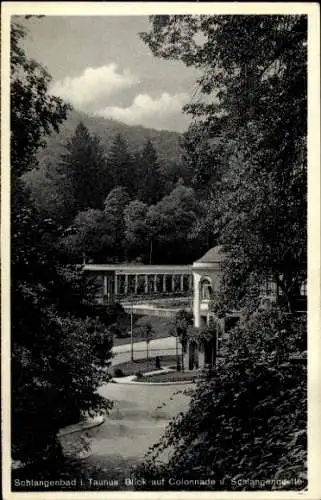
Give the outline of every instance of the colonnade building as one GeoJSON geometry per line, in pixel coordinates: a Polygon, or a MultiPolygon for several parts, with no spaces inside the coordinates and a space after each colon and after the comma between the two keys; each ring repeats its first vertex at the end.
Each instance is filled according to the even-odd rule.
{"type": "MultiPolygon", "coordinates": [[[[116,300],[125,300],[130,297],[148,298],[161,295],[193,296],[193,321],[194,325],[188,337],[184,358],[184,366],[188,369],[200,368],[214,363],[220,342],[226,333],[228,322],[233,323],[240,315],[240,311],[230,311],[226,316],[220,316],[216,310],[217,299],[220,295],[221,283],[223,275],[224,262],[227,256],[222,246],[215,246],[192,265],[151,265],[129,264],[84,264],[84,271],[96,276],[100,284],[99,302],[108,304],[116,300]],[[202,330],[211,324],[216,325],[218,333],[214,339],[203,339],[202,330]]],[[[270,309],[276,301],[279,294],[276,284],[272,281],[268,281],[262,288],[260,308],[265,309],[270,309]]],[[[306,283],[302,283],[300,294],[306,308],[306,283]]]]}
{"type": "Polygon", "coordinates": [[[127,264],[85,264],[83,270],[96,277],[97,281],[100,286],[100,290],[98,298],[99,302],[106,303],[110,303],[131,296],[135,296],[140,297],[164,294],[192,295],[193,291],[193,283],[192,266],[166,265],[149,265],[127,264]]]}

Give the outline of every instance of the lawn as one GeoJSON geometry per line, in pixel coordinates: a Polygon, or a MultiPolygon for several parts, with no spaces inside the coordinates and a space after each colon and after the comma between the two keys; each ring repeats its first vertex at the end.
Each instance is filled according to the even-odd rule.
{"type": "Polygon", "coordinates": [[[156,383],[167,382],[190,381],[198,380],[202,372],[193,370],[195,371],[176,372],[178,371],[169,372],[153,375],[147,375],[138,379],[141,382],[151,382],[156,383]]]}
{"type": "MultiPolygon", "coordinates": [[[[147,323],[151,324],[154,332],[153,335],[153,339],[156,339],[168,337],[170,335],[169,331],[173,320],[169,318],[165,318],[153,316],[136,316],[133,331],[133,341],[137,342],[145,340],[141,334],[141,326],[147,323]]],[[[114,346],[122,345],[130,343],[130,335],[126,336],[128,337],[120,338],[114,337],[113,344],[114,342],[114,346]]]]}
{"type": "MultiPolygon", "coordinates": [[[[128,361],[120,364],[114,367],[112,371],[113,375],[116,376],[115,370],[120,369],[122,370],[124,376],[132,375],[138,372],[143,374],[147,372],[157,370],[155,358],[150,358],[148,362],[146,359],[138,359],[134,361],[128,361]]],[[[166,367],[175,365],[176,361],[176,355],[165,355],[163,356],[159,356],[160,360],[160,366],[162,367],[166,366],[166,367]]]]}

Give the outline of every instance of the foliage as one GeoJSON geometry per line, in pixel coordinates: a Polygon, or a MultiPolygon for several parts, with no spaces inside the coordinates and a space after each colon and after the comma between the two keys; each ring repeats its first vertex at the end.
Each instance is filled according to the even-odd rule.
{"type": "Polygon", "coordinates": [[[114,188],[121,187],[131,191],[133,186],[136,186],[136,180],[134,168],[133,158],[129,150],[126,138],[120,134],[116,134],[114,138],[108,154],[108,169],[112,178],[114,188]]]}
{"type": "Polygon", "coordinates": [[[154,331],[152,326],[151,323],[148,322],[140,326],[140,336],[145,339],[146,342],[148,343],[152,340],[154,331]]]}
{"type": "Polygon", "coordinates": [[[178,337],[182,347],[182,351],[185,353],[187,348],[187,344],[188,332],[189,328],[193,325],[193,314],[190,312],[183,309],[177,312],[176,314],[174,323],[171,326],[171,334],[178,337]]]}
{"type": "Polygon", "coordinates": [[[22,177],[32,196],[33,202],[38,210],[47,218],[51,218],[60,224],[69,219],[69,213],[67,217],[66,211],[68,204],[65,198],[66,193],[65,192],[61,175],[57,171],[57,165],[51,161],[51,159],[44,164],[40,165],[25,173],[22,177]]]}
{"type": "Polygon", "coordinates": [[[89,314],[92,292],[80,270],[62,266],[56,244],[61,235],[61,228],[36,209],[21,177],[25,172],[36,164],[36,152],[43,143],[43,134],[48,134],[64,120],[67,108],[62,102],[48,94],[49,77],[37,63],[28,61],[20,45],[23,34],[21,27],[12,24],[12,86],[11,101],[12,121],[11,164],[12,168],[11,199],[11,348],[12,458],[27,463],[42,463],[44,459],[61,460],[61,451],[56,437],[60,428],[79,419],[82,413],[95,414],[107,411],[111,403],[97,394],[96,389],[109,379],[108,371],[111,343],[109,332],[93,311],[89,314]]]}
{"type": "Polygon", "coordinates": [[[155,148],[150,140],[147,140],[138,160],[139,162],[137,173],[138,180],[137,187],[137,196],[139,200],[146,204],[151,205],[158,202],[162,195],[162,182],[157,155],[155,148]]]}
{"type": "Polygon", "coordinates": [[[77,214],[71,227],[70,227],[64,232],[64,236],[61,241],[61,248],[69,258],[75,258],[79,264],[83,256],[99,259],[102,254],[109,252],[110,254],[114,242],[113,237],[108,231],[106,218],[102,210],[94,209],[88,209],[77,214]]]}
{"type": "Polygon", "coordinates": [[[62,154],[60,163],[58,168],[58,172],[62,178],[61,183],[61,188],[65,190],[65,201],[67,205],[69,216],[74,216],[80,211],[91,209],[101,209],[103,205],[103,201],[110,188],[111,181],[108,175],[105,155],[99,140],[96,136],[92,135],[81,121],[76,128],[74,135],[67,142],[65,146],[66,152],[62,154]]]}
{"type": "Polygon", "coordinates": [[[127,206],[124,211],[125,233],[126,242],[128,246],[128,255],[147,255],[151,236],[151,230],[148,225],[147,220],[148,206],[144,203],[138,200],[132,200],[127,206]]]}
{"type": "Polygon", "coordinates": [[[22,198],[23,189],[20,185],[19,191],[13,193],[12,229],[12,290],[11,294],[12,306],[12,329],[11,333],[12,361],[11,367],[12,379],[12,448],[13,458],[18,458],[24,462],[40,460],[52,452],[56,434],[60,428],[78,419],[82,411],[100,412],[109,407],[109,402],[99,397],[94,391],[104,381],[108,380],[106,369],[109,363],[109,353],[112,340],[105,327],[93,313],[89,315],[87,305],[90,301],[90,296],[86,296],[86,284],[82,275],[77,271],[60,266],[54,247],[53,241],[55,237],[54,228],[50,222],[42,220],[27,200],[22,198]],[[87,317],[82,314],[87,310],[87,317]],[[39,433],[40,422],[42,431],[39,433]]]}
{"type": "MultiPolygon", "coordinates": [[[[306,335],[306,325],[304,321],[278,312],[250,316],[231,332],[227,357],[220,369],[198,385],[187,412],[179,415],[172,420],[160,442],[151,448],[146,456],[145,461],[136,471],[137,477],[145,477],[149,489],[154,489],[150,480],[164,478],[164,489],[182,489],[168,482],[178,480],[212,479],[212,485],[205,484],[202,488],[216,490],[285,489],[302,489],[306,484],[306,364],[291,362],[291,354],[302,351],[306,335]],[[172,450],[168,456],[166,450],[172,450]]],[[[188,489],[203,489],[191,483],[188,489]]]]}
{"type": "Polygon", "coordinates": [[[119,368],[116,367],[114,370],[114,377],[123,377],[125,376],[123,370],[119,368]]]}
{"type": "Polygon", "coordinates": [[[183,263],[191,262],[205,246],[205,242],[203,238],[194,239],[191,235],[193,226],[201,216],[200,206],[193,189],[188,187],[180,180],[169,194],[164,196],[157,204],[148,206],[142,202],[137,200],[132,201],[127,207],[124,214],[125,222],[125,233],[131,255],[137,255],[138,251],[145,262],[162,263],[183,263]]]}
{"type": "Polygon", "coordinates": [[[76,259],[79,262],[83,256],[96,261],[113,261],[121,260],[124,255],[126,255],[127,249],[124,243],[125,224],[124,219],[124,213],[129,201],[129,197],[126,190],[120,186],[111,190],[105,200],[103,210],[95,209],[90,209],[78,212],[71,226],[65,230],[65,234],[61,241],[61,248],[66,253],[67,257],[76,259]]]}
{"type": "Polygon", "coordinates": [[[149,344],[153,337],[154,333],[155,333],[152,325],[149,322],[144,324],[139,327],[139,335],[145,340],[146,344],[146,357],[148,361],[149,359],[149,344]]]}
{"type": "Polygon", "coordinates": [[[228,268],[230,299],[238,302],[253,282],[272,277],[282,290],[287,302],[287,308],[291,311],[299,286],[306,277],[306,256],[307,172],[306,151],[307,117],[307,16],[176,16],[151,16],[151,32],[140,34],[155,56],[181,60],[185,65],[199,68],[200,74],[197,102],[184,107],[196,120],[185,137],[186,158],[194,174],[195,189],[206,195],[208,211],[198,227],[198,231],[209,233],[227,246],[231,253],[231,264],[228,268]]]}
{"type": "Polygon", "coordinates": [[[197,341],[198,342],[216,341],[217,337],[221,331],[221,327],[217,319],[214,321],[212,320],[209,324],[203,325],[198,328],[191,326],[188,327],[187,331],[187,335],[188,339],[197,341]]]}
{"type": "Polygon", "coordinates": [[[125,229],[124,212],[130,201],[130,198],[126,189],[119,186],[110,191],[104,203],[105,229],[113,241],[113,248],[109,249],[109,253],[119,261],[126,254],[127,250],[125,240],[125,229]]]}
{"type": "Polygon", "coordinates": [[[153,246],[153,251],[157,256],[152,260],[157,260],[166,253],[168,262],[174,263],[178,262],[182,263],[189,262],[194,259],[197,251],[198,255],[204,243],[201,238],[197,240],[192,237],[192,227],[196,224],[201,214],[200,206],[196,197],[193,189],[185,186],[183,182],[179,181],[171,193],[163,197],[156,205],[153,205],[148,209],[147,222],[152,234],[153,246]]]}

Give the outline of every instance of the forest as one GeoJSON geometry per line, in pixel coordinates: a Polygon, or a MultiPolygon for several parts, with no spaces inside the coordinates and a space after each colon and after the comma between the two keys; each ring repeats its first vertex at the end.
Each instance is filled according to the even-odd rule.
{"type": "MultiPolygon", "coordinates": [[[[197,225],[206,212],[206,200],[192,184],[192,173],[184,159],[180,143],[183,139],[175,133],[170,134],[176,142],[176,148],[168,149],[168,158],[160,158],[152,141],[144,135],[144,129],[140,130],[140,147],[129,149],[127,137],[118,132],[110,137],[110,146],[103,145],[101,139],[80,121],[69,139],[62,145],[53,147],[50,161],[45,154],[40,155],[39,166],[25,174],[24,179],[31,192],[35,204],[41,212],[61,226],[62,234],[60,241],[61,251],[67,262],[81,263],[85,257],[87,261],[98,263],[133,261],[161,264],[190,263],[207,249],[213,239],[197,232],[197,225]]],[[[167,148],[167,140],[161,147],[167,148]]]]}

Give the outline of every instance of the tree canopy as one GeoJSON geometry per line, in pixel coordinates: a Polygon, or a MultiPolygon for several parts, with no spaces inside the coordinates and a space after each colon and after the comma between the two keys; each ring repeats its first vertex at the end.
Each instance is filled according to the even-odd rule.
{"type": "Polygon", "coordinates": [[[306,208],[307,174],[306,151],[307,117],[307,16],[267,16],[263,15],[211,16],[151,16],[151,31],[140,35],[156,56],[175,59],[200,70],[197,100],[184,108],[195,120],[186,137],[185,143],[188,160],[194,170],[194,185],[205,191],[208,201],[208,210],[199,231],[208,231],[226,245],[234,258],[238,260],[241,282],[259,275],[261,279],[271,275],[277,282],[287,299],[287,307],[291,309],[293,300],[299,286],[306,277],[306,208]]]}
{"type": "Polygon", "coordinates": [[[212,16],[173,15],[169,16],[151,16],[151,30],[140,35],[155,56],[178,60],[199,70],[197,98],[184,109],[193,116],[193,122],[184,139],[187,165],[192,172],[195,191],[207,208],[193,228],[202,235],[208,234],[225,247],[227,258],[222,286],[223,307],[239,308],[247,299],[260,296],[263,281],[271,277],[282,291],[287,313],[277,310],[261,313],[253,312],[246,303],[239,326],[233,328],[225,342],[223,362],[196,387],[187,412],[180,414],[171,421],[159,443],[151,447],[136,474],[147,481],[147,488],[182,489],[182,480],[192,490],[304,489],[306,485],[306,429],[306,361],[298,356],[306,349],[306,318],[297,318],[292,314],[294,299],[302,282],[306,279],[307,169],[306,147],[307,127],[307,16],[248,15],[212,16]],[[195,480],[204,480],[203,487],[195,480]]]}
{"type": "Polygon", "coordinates": [[[89,209],[101,209],[103,205],[103,201],[111,185],[111,180],[108,175],[105,155],[98,138],[90,133],[81,121],[76,128],[74,135],[66,143],[66,152],[62,154],[61,160],[58,171],[62,178],[60,184],[65,193],[64,197],[67,203],[69,217],[76,214],[81,211],[89,209]]]}

